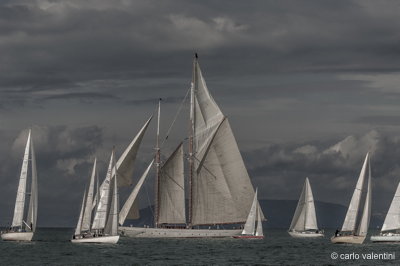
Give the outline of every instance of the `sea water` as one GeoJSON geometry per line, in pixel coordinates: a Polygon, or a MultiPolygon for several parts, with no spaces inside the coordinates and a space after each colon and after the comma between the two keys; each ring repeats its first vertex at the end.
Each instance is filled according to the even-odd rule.
{"type": "Polygon", "coordinates": [[[383,244],[371,243],[368,237],[364,245],[344,245],[332,244],[329,240],[334,231],[326,231],[326,238],[308,239],[299,239],[291,238],[285,230],[265,230],[265,236],[264,240],[250,239],[147,239],[121,237],[118,244],[73,244],[69,242],[74,229],[52,229],[38,228],[33,242],[25,243],[0,241],[0,265],[111,265],[231,265],[318,265],[325,264],[334,265],[338,264],[357,265],[361,264],[365,265],[400,264],[400,244],[383,244]],[[394,254],[394,258],[389,256],[394,254]]]}

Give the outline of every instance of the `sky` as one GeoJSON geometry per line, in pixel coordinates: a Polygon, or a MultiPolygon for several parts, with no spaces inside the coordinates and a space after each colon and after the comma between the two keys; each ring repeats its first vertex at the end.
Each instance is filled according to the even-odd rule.
{"type": "MultiPolygon", "coordinates": [[[[385,215],[400,178],[400,105],[400,31],[400,3],[396,1],[161,1],[98,0],[94,1],[5,0],[0,3],[0,149],[0,222],[3,226],[11,221],[22,157],[28,128],[32,128],[38,166],[39,198],[39,226],[73,226],[76,222],[82,195],[95,155],[100,162],[100,172],[104,174],[113,145],[119,155],[148,118],[154,113],[158,98],[163,98],[161,131],[164,137],[190,86],[193,54],[197,51],[202,70],[210,91],[223,112],[228,117],[252,181],[262,199],[298,199],[305,177],[309,177],[316,200],[348,205],[366,153],[370,150],[373,185],[373,214],[385,215]]],[[[153,120],[140,149],[133,181],[137,179],[153,155],[155,139],[155,125],[153,120]]],[[[187,104],[182,107],[163,152],[164,159],[187,134],[187,104]]],[[[141,194],[142,206],[148,205],[154,186],[150,178],[141,194]]],[[[121,191],[121,205],[129,188],[121,191]]]]}

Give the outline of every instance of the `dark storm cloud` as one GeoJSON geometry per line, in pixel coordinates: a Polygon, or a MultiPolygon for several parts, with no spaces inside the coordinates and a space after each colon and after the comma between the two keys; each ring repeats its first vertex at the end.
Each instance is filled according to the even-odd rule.
{"type": "Polygon", "coordinates": [[[339,203],[347,206],[350,200],[366,154],[369,150],[371,157],[371,163],[373,187],[373,213],[383,213],[387,210],[400,178],[400,164],[398,160],[400,156],[400,139],[396,137],[387,137],[376,131],[372,131],[362,136],[349,136],[338,142],[333,141],[297,144],[272,144],[264,148],[244,154],[253,182],[267,198],[287,198],[289,194],[293,200],[300,194],[305,178],[309,176],[314,192],[314,196],[319,200],[339,203]]]}
{"type": "MultiPolygon", "coordinates": [[[[202,69],[212,95],[230,120],[240,147],[244,147],[246,161],[255,185],[260,187],[261,198],[297,198],[306,175],[310,177],[317,199],[347,204],[367,149],[372,149],[374,178],[378,197],[373,198],[376,204],[385,208],[398,181],[399,166],[395,159],[399,157],[398,133],[400,50],[399,46],[400,6],[398,1],[194,1],[87,1],[20,0],[0,2],[0,135],[2,139],[2,178],[7,187],[1,194],[6,209],[11,211],[25,138],[23,134],[15,140],[20,130],[30,124],[46,125],[34,129],[40,178],[40,193],[39,222],[45,225],[74,225],[82,193],[94,155],[102,158],[102,169],[108,159],[111,143],[124,148],[145,118],[154,111],[158,98],[164,98],[163,116],[171,120],[190,85],[193,51],[199,52],[202,69]],[[42,217],[54,217],[45,222],[42,217]]],[[[149,149],[139,157],[141,171],[151,156],[154,139],[143,144],[149,149]]],[[[174,130],[181,134],[187,130],[187,121],[178,121],[182,127],[174,130]]],[[[152,183],[145,186],[152,190],[152,183]]]]}

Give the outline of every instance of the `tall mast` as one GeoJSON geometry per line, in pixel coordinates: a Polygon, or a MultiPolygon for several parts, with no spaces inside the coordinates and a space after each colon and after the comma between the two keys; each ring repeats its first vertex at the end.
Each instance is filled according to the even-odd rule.
{"type": "Polygon", "coordinates": [[[155,157],[156,171],[155,192],[155,206],[154,223],[156,228],[158,227],[159,213],[159,194],[160,166],[160,149],[159,145],[160,125],[160,112],[161,98],[159,99],[158,108],[158,112],[157,129],[156,146],[155,148],[156,152],[155,157]]]}
{"type": "Polygon", "coordinates": [[[194,153],[194,146],[195,124],[195,115],[194,104],[195,98],[194,93],[196,78],[196,66],[198,58],[197,52],[196,54],[195,52],[195,57],[193,61],[193,67],[191,87],[190,104],[190,119],[189,142],[189,188],[190,186],[189,193],[189,216],[188,225],[191,226],[192,222],[192,184],[194,168],[194,157],[193,159],[194,153]]]}

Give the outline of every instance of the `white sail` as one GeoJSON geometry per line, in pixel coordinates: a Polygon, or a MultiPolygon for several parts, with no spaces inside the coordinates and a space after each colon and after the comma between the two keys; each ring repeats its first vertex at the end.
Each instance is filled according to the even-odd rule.
{"type": "Polygon", "coordinates": [[[261,209],[259,205],[258,204],[257,213],[257,223],[256,236],[263,236],[262,217],[261,219],[261,209]]]}
{"type": "Polygon", "coordinates": [[[392,201],[385,219],[381,230],[382,232],[392,230],[396,230],[400,229],[400,183],[399,183],[396,191],[392,201]]]}
{"type": "Polygon", "coordinates": [[[370,220],[371,210],[371,177],[370,164],[368,164],[369,166],[369,175],[368,179],[367,192],[365,200],[364,207],[359,227],[357,231],[357,235],[364,236],[368,235],[367,234],[370,220]]]}
{"type": "Polygon", "coordinates": [[[249,235],[253,235],[255,231],[256,220],[257,212],[257,206],[258,208],[257,199],[257,188],[255,192],[253,202],[245,224],[243,229],[242,234],[249,235]]]}
{"type": "Polygon", "coordinates": [[[316,230],[318,229],[316,215],[314,200],[312,191],[309,180],[307,177],[305,183],[307,188],[306,193],[306,203],[305,222],[304,229],[307,230],[316,230]]]}
{"type": "Polygon", "coordinates": [[[76,228],[75,229],[75,235],[80,235],[82,230],[81,231],[82,225],[83,216],[85,205],[86,194],[86,190],[85,188],[84,195],[82,200],[81,209],[80,207],[80,212],[76,228]]]}
{"type": "Polygon", "coordinates": [[[36,158],[33,144],[33,140],[31,138],[31,185],[30,200],[29,205],[27,222],[29,223],[30,230],[34,232],[35,232],[36,228],[37,217],[38,201],[38,196],[37,177],[36,158]]]}
{"type": "MultiPolygon", "coordinates": [[[[132,185],[132,177],[137,154],[144,135],[149,124],[153,116],[151,116],[146,122],[141,129],[133,139],[118,160],[116,164],[117,166],[117,172],[119,177],[119,181],[118,183],[120,187],[124,186],[128,186],[132,185]]],[[[100,187],[100,192],[106,184],[104,180],[100,187]]],[[[97,204],[96,200],[97,194],[92,205],[93,207],[97,204]]],[[[113,168],[112,177],[115,175],[115,171],[113,168]]]]}
{"type": "Polygon", "coordinates": [[[194,134],[194,164],[195,170],[192,177],[192,209],[192,225],[201,224],[238,223],[246,221],[248,213],[247,212],[251,207],[254,195],[254,191],[235,139],[227,119],[222,113],[209,92],[197,61],[195,59],[194,72],[194,82],[192,90],[192,104],[194,105],[192,117],[194,124],[193,130],[194,134]]]}
{"type": "Polygon", "coordinates": [[[364,184],[365,176],[367,170],[367,166],[369,158],[369,153],[367,153],[366,157],[357,182],[351,201],[349,205],[348,211],[347,211],[344,223],[342,227],[342,231],[350,231],[352,232],[356,230],[356,226],[357,216],[359,211],[360,201],[364,184]]]}
{"type": "Polygon", "coordinates": [[[132,206],[134,203],[137,197],[138,193],[142,186],[153,164],[153,161],[151,161],[147,168],[132,191],[122,208],[121,208],[119,216],[119,224],[122,225],[125,221],[126,218],[129,217],[129,213],[131,212],[132,206]]]}
{"type": "Polygon", "coordinates": [[[104,231],[106,235],[110,235],[114,236],[118,234],[118,183],[117,185],[118,172],[117,175],[113,178],[112,195],[109,213],[108,215],[107,222],[105,227],[105,231],[104,231]]]}
{"type": "Polygon", "coordinates": [[[82,222],[81,231],[89,231],[90,229],[91,220],[92,216],[92,206],[94,199],[94,185],[95,181],[96,169],[97,159],[95,158],[93,166],[92,172],[89,183],[85,205],[82,222]]]}
{"type": "Polygon", "coordinates": [[[31,135],[31,130],[29,130],[28,137],[25,149],[21,171],[20,175],[19,182],[16,199],[13,219],[12,223],[12,227],[22,227],[24,211],[25,200],[26,190],[26,185],[28,172],[29,156],[30,147],[31,135]]]}
{"type": "Polygon", "coordinates": [[[159,184],[159,210],[158,223],[180,224],[186,223],[185,208],[184,172],[184,166],[183,157],[184,155],[182,142],[164,164],[161,169],[159,184]]]}
{"type": "Polygon", "coordinates": [[[100,196],[95,213],[94,221],[93,222],[92,229],[104,229],[106,221],[107,216],[107,212],[109,204],[110,190],[110,186],[112,171],[112,167],[114,159],[114,149],[113,151],[110,160],[109,166],[108,168],[107,175],[104,182],[103,183],[102,188],[100,188],[100,196]]]}
{"type": "Polygon", "coordinates": [[[306,194],[307,187],[306,182],[303,186],[303,188],[297,205],[289,230],[301,231],[305,231],[306,208],[306,204],[307,192],[306,194]]]}

